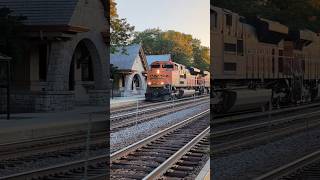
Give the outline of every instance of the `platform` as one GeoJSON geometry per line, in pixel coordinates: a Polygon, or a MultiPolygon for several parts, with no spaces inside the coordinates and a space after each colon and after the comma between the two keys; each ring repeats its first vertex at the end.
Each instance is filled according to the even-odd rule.
{"type": "Polygon", "coordinates": [[[91,115],[91,130],[102,130],[108,128],[106,112],[106,107],[98,106],[92,107],[81,106],[83,107],[77,107],[73,110],[65,112],[41,113],[29,113],[11,114],[11,119],[6,121],[6,115],[1,113],[0,118],[0,143],[7,143],[11,142],[28,140],[42,137],[59,135],[68,133],[81,131],[85,132],[88,128],[88,123],[91,115]]]}
{"type": "Polygon", "coordinates": [[[138,96],[122,97],[115,97],[112,99],[110,99],[110,109],[119,107],[133,104],[137,103],[138,102],[136,101],[141,102],[145,100],[145,96],[144,95],[140,95],[138,96]]]}
{"type": "Polygon", "coordinates": [[[210,180],[210,158],[206,163],[204,167],[202,168],[200,172],[196,178],[196,180],[210,180]]]}

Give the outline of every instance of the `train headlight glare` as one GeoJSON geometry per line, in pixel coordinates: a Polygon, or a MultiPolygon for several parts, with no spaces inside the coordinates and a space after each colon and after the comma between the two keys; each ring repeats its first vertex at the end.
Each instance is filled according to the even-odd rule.
{"type": "Polygon", "coordinates": [[[164,82],[161,82],[161,85],[164,85],[164,82]]]}
{"type": "Polygon", "coordinates": [[[157,70],[157,74],[161,73],[160,72],[160,70],[157,70]]]}
{"type": "Polygon", "coordinates": [[[148,82],[148,85],[151,85],[151,82],[148,82]]]}

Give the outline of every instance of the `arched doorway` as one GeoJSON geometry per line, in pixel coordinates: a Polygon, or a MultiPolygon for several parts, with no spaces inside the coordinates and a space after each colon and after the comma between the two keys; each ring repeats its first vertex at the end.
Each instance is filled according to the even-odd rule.
{"type": "Polygon", "coordinates": [[[135,74],[132,80],[132,83],[131,90],[135,91],[140,89],[141,87],[141,80],[139,75],[137,74],[135,74]]]}
{"type": "Polygon", "coordinates": [[[94,46],[89,44],[89,43],[93,43],[89,40],[81,40],[77,45],[73,53],[72,60],[70,65],[69,76],[69,89],[70,91],[74,91],[75,99],[78,102],[85,104],[89,102],[88,98],[89,98],[87,93],[89,89],[94,89],[94,63],[93,63],[97,57],[96,51],[91,51],[94,46]]]}

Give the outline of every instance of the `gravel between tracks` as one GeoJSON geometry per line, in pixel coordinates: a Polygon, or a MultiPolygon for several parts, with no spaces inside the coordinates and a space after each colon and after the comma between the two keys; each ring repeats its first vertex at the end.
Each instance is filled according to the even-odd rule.
{"type": "Polygon", "coordinates": [[[187,109],[170,114],[163,116],[159,118],[156,118],[150,121],[144,122],[124,129],[110,134],[110,144],[111,145],[110,149],[111,153],[116,151],[127,146],[140,140],[170,126],[176,123],[184,120],[189,117],[194,115],[207,109],[210,107],[209,102],[206,104],[199,105],[189,109],[187,109]]]}
{"type": "Polygon", "coordinates": [[[213,179],[218,180],[224,180],[226,179],[231,180],[235,179],[239,180],[243,180],[252,179],[261,175],[267,172],[297,159],[320,148],[320,128],[311,130],[302,133],[273,142],[266,144],[262,146],[225,157],[219,157],[215,159],[211,159],[211,167],[213,171],[213,179]]]}
{"type": "MultiPolygon", "coordinates": [[[[24,172],[42,168],[50,166],[57,164],[67,163],[72,161],[85,159],[85,153],[84,151],[76,153],[74,154],[67,153],[63,154],[61,154],[58,159],[56,156],[48,157],[43,159],[39,157],[30,158],[29,162],[28,163],[24,162],[19,165],[20,166],[7,168],[8,167],[1,167],[1,162],[0,165],[0,179],[2,176],[11,175],[20,172],[24,172]]],[[[96,156],[105,154],[107,151],[106,147],[105,149],[102,149],[90,150],[90,156],[96,156]]]]}

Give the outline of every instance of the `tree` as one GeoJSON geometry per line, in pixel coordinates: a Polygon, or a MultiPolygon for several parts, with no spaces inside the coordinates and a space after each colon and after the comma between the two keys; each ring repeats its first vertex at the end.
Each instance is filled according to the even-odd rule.
{"type": "Polygon", "coordinates": [[[111,18],[118,17],[116,5],[117,5],[115,2],[115,0],[109,0],[110,8],[110,16],[111,18]]]}
{"type": "Polygon", "coordinates": [[[215,0],[213,5],[224,8],[229,9],[242,15],[246,17],[258,16],[272,20],[278,21],[283,24],[294,30],[309,29],[316,32],[320,30],[320,0],[246,0],[242,1],[236,0],[215,0]]]}
{"type": "Polygon", "coordinates": [[[208,47],[202,46],[200,40],[196,39],[194,39],[193,44],[193,52],[194,66],[200,69],[207,70],[209,70],[210,60],[210,49],[208,47]]]}
{"type": "Polygon", "coordinates": [[[116,5],[117,5],[114,0],[109,0],[110,4],[110,37],[111,53],[115,53],[113,52],[117,51],[118,47],[123,47],[128,45],[133,35],[134,27],[129,24],[125,18],[119,18],[117,12],[116,5]]]}
{"type": "Polygon", "coordinates": [[[209,68],[209,63],[207,63],[209,60],[209,48],[202,47],[200,40],[196,40],[190,35],[178,32],[172,30],[166,31],[162,31],[159,29],[148,29],[141,32],[135,32],[134,38],[132,43],[136,44],[137,43],[141,43],[143,47],[146,54],[171,54],[173,61],[182,64],[189,66],[192,66],[208,70],[209,68]]]}
{"type": "Polygon", "coordinates": [[[25,17],[19,16],[13,16],[11,10],[7,8],[0,8],[0,52],[12,57],[14,61],[15,60],[19,60],[23,58],[24,51],[23,50],[24,42],[23,31],[24,27],[22,23],[22,21],[26,19],[25,17]]]}

